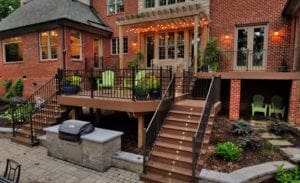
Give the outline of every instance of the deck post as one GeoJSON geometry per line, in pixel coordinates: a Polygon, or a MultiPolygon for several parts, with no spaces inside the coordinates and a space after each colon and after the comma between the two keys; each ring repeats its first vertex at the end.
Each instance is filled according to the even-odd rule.
{"type": "Polygon", "coordinates": [[[122,69],[123,69],[124,65],[124,44],[123,44],[124,42],[123,37],[124,37],[123,33],[123,29],[122,26],[120,26],[118,27],[119,31],[119,68],[122,69]]]}
{"type": "Polygon", "coordinates": [[[198,72],[197,71],[198,63],[198,42],[199,26],[199,16],[197,15],[195,16],[194,17],[194,39],[193,37],[194,41],[194,51],[193,49],[194,53],[194,73],[198,72]]]}
{"type": "Polygon", "coordinates": [[[138,147],[139,149],[143,147],[143,142],[144,126],[144,117],[143,113],[139,113],[141,114],[138,114],[138,147]]]}

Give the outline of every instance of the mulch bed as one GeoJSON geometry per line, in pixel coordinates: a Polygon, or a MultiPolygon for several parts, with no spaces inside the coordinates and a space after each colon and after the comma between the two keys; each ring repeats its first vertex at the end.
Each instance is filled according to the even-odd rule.
{"type": "MultiPolygon", "coordinates": [[[[231,122],[227,119],[223,117],[218,117],[214,124],[214,125],[208,151],[204,158],[206,159],[203,168],[223,172],[231,172],[238,169],[245,167],[254,165],[270,161],[285,160],[286,158],[280,154],[279,150],[269,144],[263,140],[263,144],[261,149],[256,151],[246,150],[243,151],[241,160],[236,162],[229,162],[219,158],[215,156],[214,150],[215,146],[219,143],[224,143],[222,142],[230,141],[238,145],[238,136],[235,136],[230,133],[231,126],[231,122]]],[[[259,136],[254,131],[252,135],[259,136]]]]}

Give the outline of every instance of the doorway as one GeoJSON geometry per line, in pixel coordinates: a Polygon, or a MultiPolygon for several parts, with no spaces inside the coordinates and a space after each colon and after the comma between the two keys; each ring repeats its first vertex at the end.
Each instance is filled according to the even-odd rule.
{"type": "Polygon", "coordinates": [[[101,39],[96,38],[94,39],[93,40],[93,55],[94,67],[97,68],[102,69],[103,64],[102,55],[102,46],[101,39]]]}
{"type": "Polygon", "coordinates": [[[147,64],[146,62],[147,67],[152,67],[152,60],[154,57],[154,37],[153,35],[149,35],[147,36],[146,37],[146,60],[147,64]]]}

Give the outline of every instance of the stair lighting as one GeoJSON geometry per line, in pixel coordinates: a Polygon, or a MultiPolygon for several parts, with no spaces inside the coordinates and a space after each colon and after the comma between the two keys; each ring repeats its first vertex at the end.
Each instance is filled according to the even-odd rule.
{"type": "Polygon", "coordinates": [[[179,150],[176,150],[176,153],[179,154],[179,150]]]}
{"type": "Polygon", "coordinates": [[[170,176],[173,174],[170,172],[167,174],[170,176]]]}
{"type": "Polygon", "coordinates": [[[182,132],[183,135],[185,135],[185,132],[182,132]]]}
{"type": "Polygon", "coordinates": [[[182,144],[182,141],[179,141],[180,144],[182,144]]]}
{"type": "Polygon", "coordinates": [[[173,161],[172,160],[172,164],[175,164],[177,162],[173,161]]]}
{"type": "MultiPolygon", "coordinates": [[[[188,126],[188,123],[185,123],[185,126],[188,126]]],[[[188,122],[189,122],[189,121],[188,120],[188,122]]]]}
{"type": "Polygon", "coordinates": [[[188,114],[188,118],[191,118],[190,114],[189,116],[188,114]]]}
{"type": "Polygon", "coordinates": [[[190,108],[191,111],[193,111],[193,108],[190,108]]]}

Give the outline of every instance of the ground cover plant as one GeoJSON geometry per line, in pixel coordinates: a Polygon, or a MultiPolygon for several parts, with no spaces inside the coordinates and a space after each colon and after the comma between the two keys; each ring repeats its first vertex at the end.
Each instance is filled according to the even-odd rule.
{"type": "Polygon", "coordinates": [[[277,167],[277,170],[275,178],[278,182],[283,183],[299,183],[300,181],[300,170],[299,166],[297,166],[294,168],[290,170],[285,170],[283,167],[283,165],[277,167]]]}
{"type": "Polygon", "coordinates": [[[216,153],[219,157],[223,158],[228,161],[237,161],[241,158],[241,154],[243,150],[238,146],[231,142],[225,142],[223,143],[217,144],[216,149],[216,153]]]}

